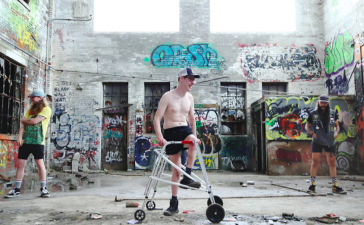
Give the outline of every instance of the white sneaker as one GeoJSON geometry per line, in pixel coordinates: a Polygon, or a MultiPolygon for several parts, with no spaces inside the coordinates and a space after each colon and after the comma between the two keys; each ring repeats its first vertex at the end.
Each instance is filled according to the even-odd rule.
{"type": "Polygon", "coordinates": [[[12,198],[18,196],[20,196],[20,190],[19,188],[15,188],[11,190],[10,190],[8,194],[4,196],[6,197],[4,198],[12,198]]]}
{"type": "Polygon", "coordinates": [[[50,197],[50,196],[49,192],[48,192],[46,187],[40,189],[41,193],[40,197],[50,197]]]}

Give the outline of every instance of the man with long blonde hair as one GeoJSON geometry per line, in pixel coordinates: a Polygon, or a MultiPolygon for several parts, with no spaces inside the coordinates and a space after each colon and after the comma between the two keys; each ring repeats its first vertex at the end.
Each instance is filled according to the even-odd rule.
{"type": "Polygon", "coordinates": [[[49,197],[50,195],[46,187],[46,171],[43,158],[44,158],[44,142],[48,125],[51,115],[51,110],[46,101],[44,93],[42,90],[34,90],[29,97],[31,104],[24,117],[22,118],[17,141],[19,145],[18,158],[18,164],[16,174],[16,181],[15,186],[5,197],[9,198],[21,195],[20,194],[20,189],[24,173],[25,165],[30,154],[32,154],[38,167],[40,184],[41,197],[49,197]]]}

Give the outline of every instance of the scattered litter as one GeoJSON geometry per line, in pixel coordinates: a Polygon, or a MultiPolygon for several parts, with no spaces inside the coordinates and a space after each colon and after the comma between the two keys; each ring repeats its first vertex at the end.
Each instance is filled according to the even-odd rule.
{"type": "Polygon", "coordinates": [[[364,218],[363,220],[359,220],[359,222],[364,223],[364,218]]]}
{"type": "Polygon", "coordinates": [[[81,176],[81,180],[87,180],[89,178],[86,176],[82,177],[81,176]]]}
{"type": "Polygon", "coordinates": [[[302,176],[308,176],[308,173],[302,173],[302,176]]]}
{"type": "Polygon", "coordinates": [[[9,189],[7,188],[12,188],[12,184],[13,185],[10,181],[10,183],[7,183],[3,185],[7,187],[4,188],[9,189]]]}
{"type": "Polygon", "coordinates": [[[194,213],[196,211],[194,210],[185,210],[187,211],[183,211],[183,213],[194,213]]]}
{"type": "Polygon", "coordinates": [[[76,174],[74,175],[78,178],[81,178],[83,176],[80,174],[76,174]]]}
{"type": "Polygon", "coordinates": [[[89,218],[92,219],[101,219],[102,217],[102,215],[101,214],[97,212],[98,213],[93,213],[89,214],[89,218]]]}
{"type": "Polygon", "coordinates": [[[240,185],[243,185],[245,183],[241,182],[240,181],[240,185]]]}
{"type": "Polygon", "coordinates": [[[223,221],[228,222],[235,222],[238,221],[234,218],[227,218],[225,219],[224,217],[223,221]]]}
{"type": "Polygon", "coordinates": [[[274,224],[273,221],[274,220],[268,220],[268,222],[270,225],[274,224]]]}
{"type": "Polygon", "coordinates": [[[152,210],[163,210],[163,208],[161,207],[156,207],[152,210]]]}
{"type": "Polygon", "coordinates": [[[121,202],[123,200],[121,199],[117,199],[117,196],[115,196],[115,202],[121,202]]]}
{"type": "Polygon", "coordinates": [[[252,185],[254,185],[254,181],[247,181],[247,184],[252,185]]]}
{"type": "Polygon", "coordinates": [[[247,187],[247,184],[243,184],[242,187],[247,187]]]}
{"type": "Polygon", "coordinates": [[[280,218],[276,216],[271,218],[274,222],[275,222],[279,220],[280,218]]]}
{"type": "Polygon", "coordinates": [[[88,180],[89,185],[91,183],[95,183],[95,181],[93,180],[88,180]]]}
{"type": "Polygon", "coordinates": [[[346,217],[339,216],[339,220],[344,222],[345,220],[346,222],[346,217]]]}
{"type": "Polygon", "coordinates": [[[109,170],[105,169],[104,170],[105,174],[108,174],[109,170]]]}
{"type": "Polygon", "coordinates": [[[328,214],[326,214],[326,217],[331,218],[338,218],[338,216],[332,213],[328,214]]]}
{"type": "Polygon", "coordinates": [[[0,178],[4,181],[8,182],[11,180],[9,178],[1,174],[0,173],[0,178]]]}
{"type": "Polygon", "coordinates": [[[282,217],[285,217],[283,218],[288,217],[293,217],[294,215],[294,213],[282,213],[282,217]]]}
{"type": "Polygon", "coordinates": [[[126,202],[126,207],[138,207],[139,205],[139,203],[137,202],[126,202]]]}
{"type": "Polygon", "coordinates": [[[180,222],[184,222],[184,218],[182,217],[174,217],[174,220],[180,222]]]}
{"type": "Polygon", "coordinates": [[[126,222],[129,224],[136,224],[140,222],[139,220],[133,219],[126,222]]]}
{"type": "Polygon", "coordinates": [[[70,184],[69,189],[72,190],[77,190],[78,188],[79,187],[73,184],[70,184]]]}
{"type": "Polygon", "coordinates": [[[337,223],[338,222],[338,218],[332,218],[324,217],[320,217],[322,218],[318,218],[314,220],[316,221],[329,224],[333,223],[337,223]]]}
{"type": "Polygon", "coordinates": [[[0,210],[0,213],[4,212],[2,211],[4,210],[0,210]]]}
{"type": "Polygon", "coordinates": [[[306,183],[310,183],[310,180],[306,180],[306,183]]]}
{"type": "Polygon", "coordinates": [[[332,194],[334,193],[331,192],[327,193],[327,195],[334,195],[332,194]]]}

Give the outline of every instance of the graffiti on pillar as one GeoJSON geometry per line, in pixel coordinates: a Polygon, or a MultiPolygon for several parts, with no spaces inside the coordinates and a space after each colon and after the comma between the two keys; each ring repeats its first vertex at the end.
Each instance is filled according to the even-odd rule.
{"type": "Polygon", "coordinates": [[[332,76],[332,77],[327,79],[325,83],[325,86],[328,90],[328,94],[339,94],[339,95],[347,93],[349,89],[348,80],[344,71],[343,75],[332,76]]]}
{"type": "Polygon", "coordinates": [[[220,70],[220,65],[218,61],[219,57],[218,52],[206,43],[199,43],[197,44],[193,44],[186,47],[179,44],[166,44],[157,46],[151,53],[151,61],[152,65],[158,68],[162,68],[175,67],[179,68],[190,67],[207,68],[220,70]]]}
{"type": "MultiPolygon", "coordinates": [[[[350,168],[350,164],[354,164],[355,158],[356,153],[354,145],[350,142],[348,141],[344,141],[340,143],[339,143],[336,145],[337,151],[336,161],[337,169],[340,170],[348,171],[350,168]]],[[[356,165],[351,165],[354,166],[356,165]]]]}
{"type": "MultiPolygon", "coordinates": [[[[198,108],[196,104],[194,113],[196,124],[196,129],[197,135],[201,142],[200,148],[202,153],[203,158],[206,168],[211,169],[218,169],[218,153],[222,150],[222,145],[221,138],[219,132],[219,116],[218,111],[214,108],[198,108]]],[[[193,168],[196,169],[200,169],[200,161],[196,159],[193,168]]]]}
{"type": "Polygon", "coordinates": [[[363,169],[364,169],[364,95],[357,97],[357,102],[358,106],[357,113],[357,134],[359,145],[359,150],[360,164],[360,168],[363,169]]]}
{"type": "Polygon", "coordinates": [[[158,145],[157,139],[155,138],[146,137],[140,136],[141,137],[136,137],[135,142],[135,169],[151,169],[153,168],[153,164],[157,156],[154,152],[154,148],[159,148],[158,145]]]}
{"type": "MultiPolygon", "coordinates": [[[[0,144],[0,173],[5,172],[10,172],[15,171],[13,170],[17,168],[18,156],[18,150],[19,146],[17,142],[8,140],[8,138],[1,137],[0,144]]],[[[0,136],[4,136],[6,135],[2,135],[0,136]]]]}
{"type": "Polygon", "coordinates": [[[246,170],[248,167],[248,163],[250,159],[251,161],[251,156],[248,142],[247,137],[231,137],[223,136],[222,139],[223,145],[222,150],[219,155],[220,157],[221,155],[221,169],[226,170],[234,170],[239,171],[246,170]]]}
{"type": "Polygon", "coordinates": [[[290,46],[278,46],[276,44],[253,45],[249,46],[244,44],[240,44],[239,54],[232,68],[245,77],[249,82],[262,81],[313,81],[318,79],[321,75],[321,69],[320,62],[316,55],[316,47],[312,44],[308,44],[303,47],[298,47],[294,45],[290,46]]]}
{"type": "Polygon", "coordinates": [[[277,157],[278,159],[283,161],[290,162],[300,162],[302,161],[300,152],[295,150],[291,150],[279,149],[276,151],[277,157]]]}
{"type": "Polygon", "coordinates": [[[324,58],[326,76],[329,78],[333,75],[337,74],[345,68],[354,64],[354,53],[353,38],[346,29],[344,32],[339,31],[337,35],[328,42],[326,42],[325,51],[325,60],[324,58]]]}

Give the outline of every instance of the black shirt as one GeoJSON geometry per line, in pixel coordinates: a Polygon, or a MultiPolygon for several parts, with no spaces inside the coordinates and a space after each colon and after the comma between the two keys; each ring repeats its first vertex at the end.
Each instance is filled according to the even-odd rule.
{"type": "MultiPolygon", "coordinates": [[[[327,118],[325,118],[324,114],[322,114],[318,113],[320,117],[320,119],[324,128],[326,133],[328,133],[328,128],[330,116],[327,118]]],[[[307,120],[308,123],[312,124],[312,114],[311,112],[307,120]]],[[[335,117],[334,119],[335,121],[338,120],[338,114],[339,113],[335,112],[335,117]]]]}

